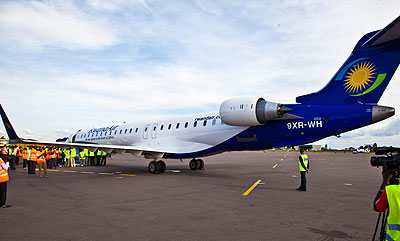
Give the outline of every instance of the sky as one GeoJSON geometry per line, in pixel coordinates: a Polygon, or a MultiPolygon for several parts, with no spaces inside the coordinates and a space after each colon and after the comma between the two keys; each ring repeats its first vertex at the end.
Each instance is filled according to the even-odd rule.
{"type": "MultiPolygon", "coordinates": [[[[148,119],[212,111],[218,111],[220,103],[229,98],[241,96],[257,96],[273,102],[287,104],[294,103],[297,96],[314,92],[324,87],[348,57],[359,39],[366,33],[383,28],[399,16],[400,0],[351,0],[297,1],[293,0],[245,1],[202,1],[94,0],[16,1],[1,0],[0,5],[0,102],[20,137],[51,141],[66,136],[78,130],[148,119]]],[[[316,142],[334,149],[369,144],[400,146],[400,118],[396,115],[391,118],[363,128],[342,134],[341,138],[330,137],[316,142]]],[[[400,74],[396,72],[379,103],[400,110],[400,99],[394,94],[400,87],[400,74]]],[[[5,128],[0,126],[0,136],[6,135],[5,128]]]]}

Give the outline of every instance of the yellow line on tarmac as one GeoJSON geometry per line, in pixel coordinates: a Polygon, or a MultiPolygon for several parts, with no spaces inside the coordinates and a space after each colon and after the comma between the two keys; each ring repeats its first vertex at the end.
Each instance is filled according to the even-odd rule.
{"type": "Polygon", "coordinates": [[[95,172],[81,172],[79,173],[88,174],[95,174],[95,172]]]}
{"type": "Polygon", "coordinates": [[[97,174],[108,175],[114,175],[114,173],[99,173],[97,174]]]}
{"type": "Polygon", "coordinates": [[[134,174],[119,174],[122,176],[137,176],[134,174]]]}
{"type": "Polygon", "coordinates": [[[278,164],[275,164],[273,167],[273,169],[277,167],[278,164]]]}
{"type": "Polygon", "coordinates": [[[62,172],[72,173],[76,173],[78,171],[64,171],[62,172]]]}
{"type": "Polygon", "coordinates": [[[60,172],[60,170],[57,170],[47,169],[47,171],[58,172],[60,172]]]}
{"type": "Polygon", "coordinates": [[[258,181],[254,183],[252,187],[250,187],[244,194],[243,192],[243,196],[247,196],[261,181],[262,180],[258,180],[258,181]]]}

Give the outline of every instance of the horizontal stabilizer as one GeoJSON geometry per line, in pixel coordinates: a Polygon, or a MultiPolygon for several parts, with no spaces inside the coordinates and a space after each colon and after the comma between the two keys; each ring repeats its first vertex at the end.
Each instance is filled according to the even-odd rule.
{"type": "Polygon", "coordinates": [[[373,46],[390,42],[400,39],[400,16],[397,18],[383,29],[381,30],[377,33],[371,38],[367,41],[365,42],[363,46],[373,46]]]}

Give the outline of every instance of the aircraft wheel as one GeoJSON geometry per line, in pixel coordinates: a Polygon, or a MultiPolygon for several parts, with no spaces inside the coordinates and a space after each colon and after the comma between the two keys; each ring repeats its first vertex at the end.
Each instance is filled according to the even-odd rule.
{"type": "Polygon", "coordinates": [[[156,161],[151,161],[148,166],[148,168],[149,172],[154,174],[158,172],[158,166],[156,161]]]}
{"type": "Polygon", "coordinates": [[[201,159],[197,159],[198,167],[197,171],[198,170],[204,170],[204,161],[201,159]]]}
{"type": "Polygon", "coordinates": [[[166,170],[166,165],[164,161],[158,161],[157,163],[157,167],[160,173],[164,173],[166,170]]]}
{"type": "Polygon", "coordinates": [[[199,164],[197,160],[196,159],[192,159],[189,163],[189,166],[191,170],[198,170],[199,164]]]}

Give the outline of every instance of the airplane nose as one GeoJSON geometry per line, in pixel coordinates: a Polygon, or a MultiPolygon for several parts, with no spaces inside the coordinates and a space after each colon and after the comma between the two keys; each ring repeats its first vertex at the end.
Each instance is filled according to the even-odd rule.
{"type": "Polygon", "coordinates": [[[395,109],[391,107],[381,106],[373,106],[372,115],[372,123],[375,123],[388,118],[394,115],[395,113],[395,109]]]}

